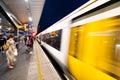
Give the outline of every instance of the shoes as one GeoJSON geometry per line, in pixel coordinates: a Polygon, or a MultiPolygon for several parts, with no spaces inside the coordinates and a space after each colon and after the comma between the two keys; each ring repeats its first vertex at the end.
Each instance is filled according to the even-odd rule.
{"type": "Polygon", "coordinates": [[[13,69],[15,67],[12,66],[8,66],[9,69],[13,69]]]}

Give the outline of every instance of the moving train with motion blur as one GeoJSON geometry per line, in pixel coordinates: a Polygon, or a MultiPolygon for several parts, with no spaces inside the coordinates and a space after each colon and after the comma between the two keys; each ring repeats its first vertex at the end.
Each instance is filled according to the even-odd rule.
{"type": "Polygon", "coordinates": [[[48,28],[37,35],[38,39],[40,39],[42,46],[48,50],[51,55],[58,63],[62,68],[64,67],[68,69],[69,73],[73,76],[75,80],[120,80],[120,1],[118,0],[91,0],[85,4],[77,9],[54,24],[48,28]]]}

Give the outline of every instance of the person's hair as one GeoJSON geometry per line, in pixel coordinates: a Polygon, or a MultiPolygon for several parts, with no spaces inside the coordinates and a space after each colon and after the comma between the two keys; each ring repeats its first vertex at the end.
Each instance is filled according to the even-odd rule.
{"type": "Polygon", "coordinates": [[[9,35],[9,38],[8,36],[7,40],[14,37],[12,36],[14,35],[9,35]]]}

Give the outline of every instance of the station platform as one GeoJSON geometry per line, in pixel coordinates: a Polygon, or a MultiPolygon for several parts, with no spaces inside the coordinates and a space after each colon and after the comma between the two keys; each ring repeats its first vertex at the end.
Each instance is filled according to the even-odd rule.
{"type": "Polygon", "coordinates": [[[41,47],[37,41],[35,41],[34,44],[33,50],[32,54],[28,54],[26,51],[26,46],[22,43],[19,44],[18,52],[17,61],[15,63],[15,67],[12,69],[8,69],[7,66],[6,58],[5,54],[1,54],[0,52],[0,80],[62,80],[61,78],[54,67],[53,66],[52,64],[45,54],[41,47]]]}

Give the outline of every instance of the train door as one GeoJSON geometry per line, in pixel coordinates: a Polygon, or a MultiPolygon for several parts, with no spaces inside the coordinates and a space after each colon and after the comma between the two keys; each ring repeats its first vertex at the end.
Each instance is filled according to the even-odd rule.
{"type": "Polygon", "coordinates": [[[80,79],[80,75],[79,71],[81,71],[81,66],[82,68],[81,62],[82,61],[79,61],[83,59],[82,55],[83,56],[82,52],[83,53],[84,42],[83,44],[84,40],[84,36],[83,27],[77,26],[72,28],[71,27],[70,41],[69,48],[68,63],[68,67],[73,76],[77,79],[80,79]],[[77,54],[80,53],[82,54],[77,54]]]}

